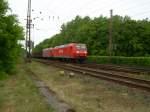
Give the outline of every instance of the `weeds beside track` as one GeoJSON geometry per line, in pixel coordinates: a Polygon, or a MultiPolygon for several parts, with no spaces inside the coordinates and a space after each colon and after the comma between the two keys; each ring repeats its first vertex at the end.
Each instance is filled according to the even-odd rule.
{"type": "Polygon", "coordinates": [[[96,69],[95,67],[95,69],[86,67],[83,67],[76,65],[69,64],[63,63],[54,62],[56,63],[50,63],[50,61],[46,60],[37,60],[35,61],[41,62],[45,64],[51,65],[51,64],[55,66],[63,69],[70,70],[76,72],[78,72],[88,75],[99,78],[105,80],[112,81],[116,83],[117,83],[131,87],[136,88],[150,92],[150,82],[149,80],[145,80],[137,78],[135,78],[127,76],[121,75],[116,73],[112,73],[108,71],[96,69]]]}

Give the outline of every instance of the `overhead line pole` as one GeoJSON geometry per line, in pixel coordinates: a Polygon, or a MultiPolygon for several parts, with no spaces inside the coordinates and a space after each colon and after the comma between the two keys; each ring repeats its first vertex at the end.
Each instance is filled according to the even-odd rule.
{"type": "Polygon", "coordinates": [[[112,42],[112,27],[113,23],[112,20],[113,14],[113,10],[111,8],[110,13],[110,18],[109,31],[109,61],[111,64],[112,56],[113,45],[112,42]]]}
{"type": "Polygon", "coordinates": [[[28,49],[27,45],[28,37],[28,19],[26,19],[27,23],[26,24],[26,35],[25,42],[26,54],[26,59],[28,56],[28,49]]]}
{"type": "Polygon", "coordinates": [[[28,23],[29,17],[28,19],[29,15],[28,17],[29,13],[29,1],[28,4],[27,12],[26,25],[26,38],[25,42],[26,52],[26,58],[28,58],[28,33],[29,21],[28,23]]]}
{"type": "Polygon", "coordinates": [[[31,61],[31,0],[29,0],[29,61],[31,61]]]}
{"type": "Polygon", "coordinates": [[[31,60],[31,0],[28,0],[28,5],[27,14],[27,18],[26,31],[26,45],[27,59],[28,57],[30,62],[31,60]]]}

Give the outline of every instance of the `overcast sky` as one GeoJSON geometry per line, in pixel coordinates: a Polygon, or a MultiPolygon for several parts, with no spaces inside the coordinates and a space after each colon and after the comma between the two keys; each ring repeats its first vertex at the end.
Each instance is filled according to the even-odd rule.
{"type": "MultiPolygon", "coordinates": [[[[35,11],[32,11],[32,18],[40,17],[32,21],[34,25],[35,23],[35,27],[36,28],[32,29],[32,40],[37,44],[45,39],[50,37],[58,33],[59,33],[62,24],[67,22],[73,19],[77,15],[84,17],[84,16],[97,17],[100,15],[107,16],[109,16],[109,10],[112,9],[115,16],[117,14],[122,16],[127,15],[134,19],[139,19],[150,18],[150,0],[32,0],[32,9],[35,11]],[[41,14],[39,13],[42,12],[41,14]]],[[[8,0],[9,6],[11,8],[13,13],[18,15],[19,20],[21,24],[25,29],[26,21],[23,19],[26,19],[27,11],[27,4],[28,0],[8,0]]]]}

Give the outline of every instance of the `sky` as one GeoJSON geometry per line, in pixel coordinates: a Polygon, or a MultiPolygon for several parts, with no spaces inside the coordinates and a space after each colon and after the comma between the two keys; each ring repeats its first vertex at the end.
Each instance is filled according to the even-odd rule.
{"type": "MultiPolygon", "coordinates": [[[[150,0],[31,0],[32,2],[32,24],[34,24],[35,25],[34,30],[32,27],[32,33],[31,37],[35,44],[37,44],[43,41],[44,39],[49,38],[56,34],[60,32],[62,24],[72,20],[73,19],[78,15],[83,16],[81,17],[88,16],[92,18],[97,17],[101,15],[109,17],[110,13],[110,9],[113,9],[113,15],[119,15],[123,16],[127,15],[131,17],[133,19],[137,19],[137,20],[141,19],[150,18],[150,0]]],[[[26,23],[27,9],[28,5],[27,7],[28,0],[7,0],[9,4],[9,6],[12,10],[12,13],[17,15],[21,26],[23,26],[25,30],[26,23]]]]}

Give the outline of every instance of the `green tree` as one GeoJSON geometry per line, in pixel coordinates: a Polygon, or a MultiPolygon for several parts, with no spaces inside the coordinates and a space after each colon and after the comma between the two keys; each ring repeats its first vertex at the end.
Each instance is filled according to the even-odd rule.
{"type": "Polygon", "coordinates": [[[18,40],[24,39],[23,38],[23,28],[19,26],[19,23],[16,16],[14,15],[6,15],[6,13],[8,10],[8,6],[6,1],[4,0],[0,0],[0,71],[4,71],[5,72],[10,73],[14,70],[21,47],[22,46],[18,44],[18,40]]]}
{"type": "MultiPolygon", "coordinates": [[[[83,43],[87,44],[89,55],[97,55],[106,56],[108,55],[109,35],[109,24],[110,18],[104,17],[103,16],[97,17],[93,19],[86,17],[83,18],[79,16],[75,16],[77,17],[71,21],[66,23],[62,25],[60,34],[55,35],[49,39],[45,40],[35,47],[35,50],[41,50],[44,48],[49,47],[53,47],[55,46],[74,42],[78,43],[83,43]]],[[[123,17],[117,15],[113,17],[113,55],[116,56],[150,56],[150,46],[149,48],[150,42],[150,22],[148,19],[142,20],[134,20],[127,16],[123,17]]]]}

